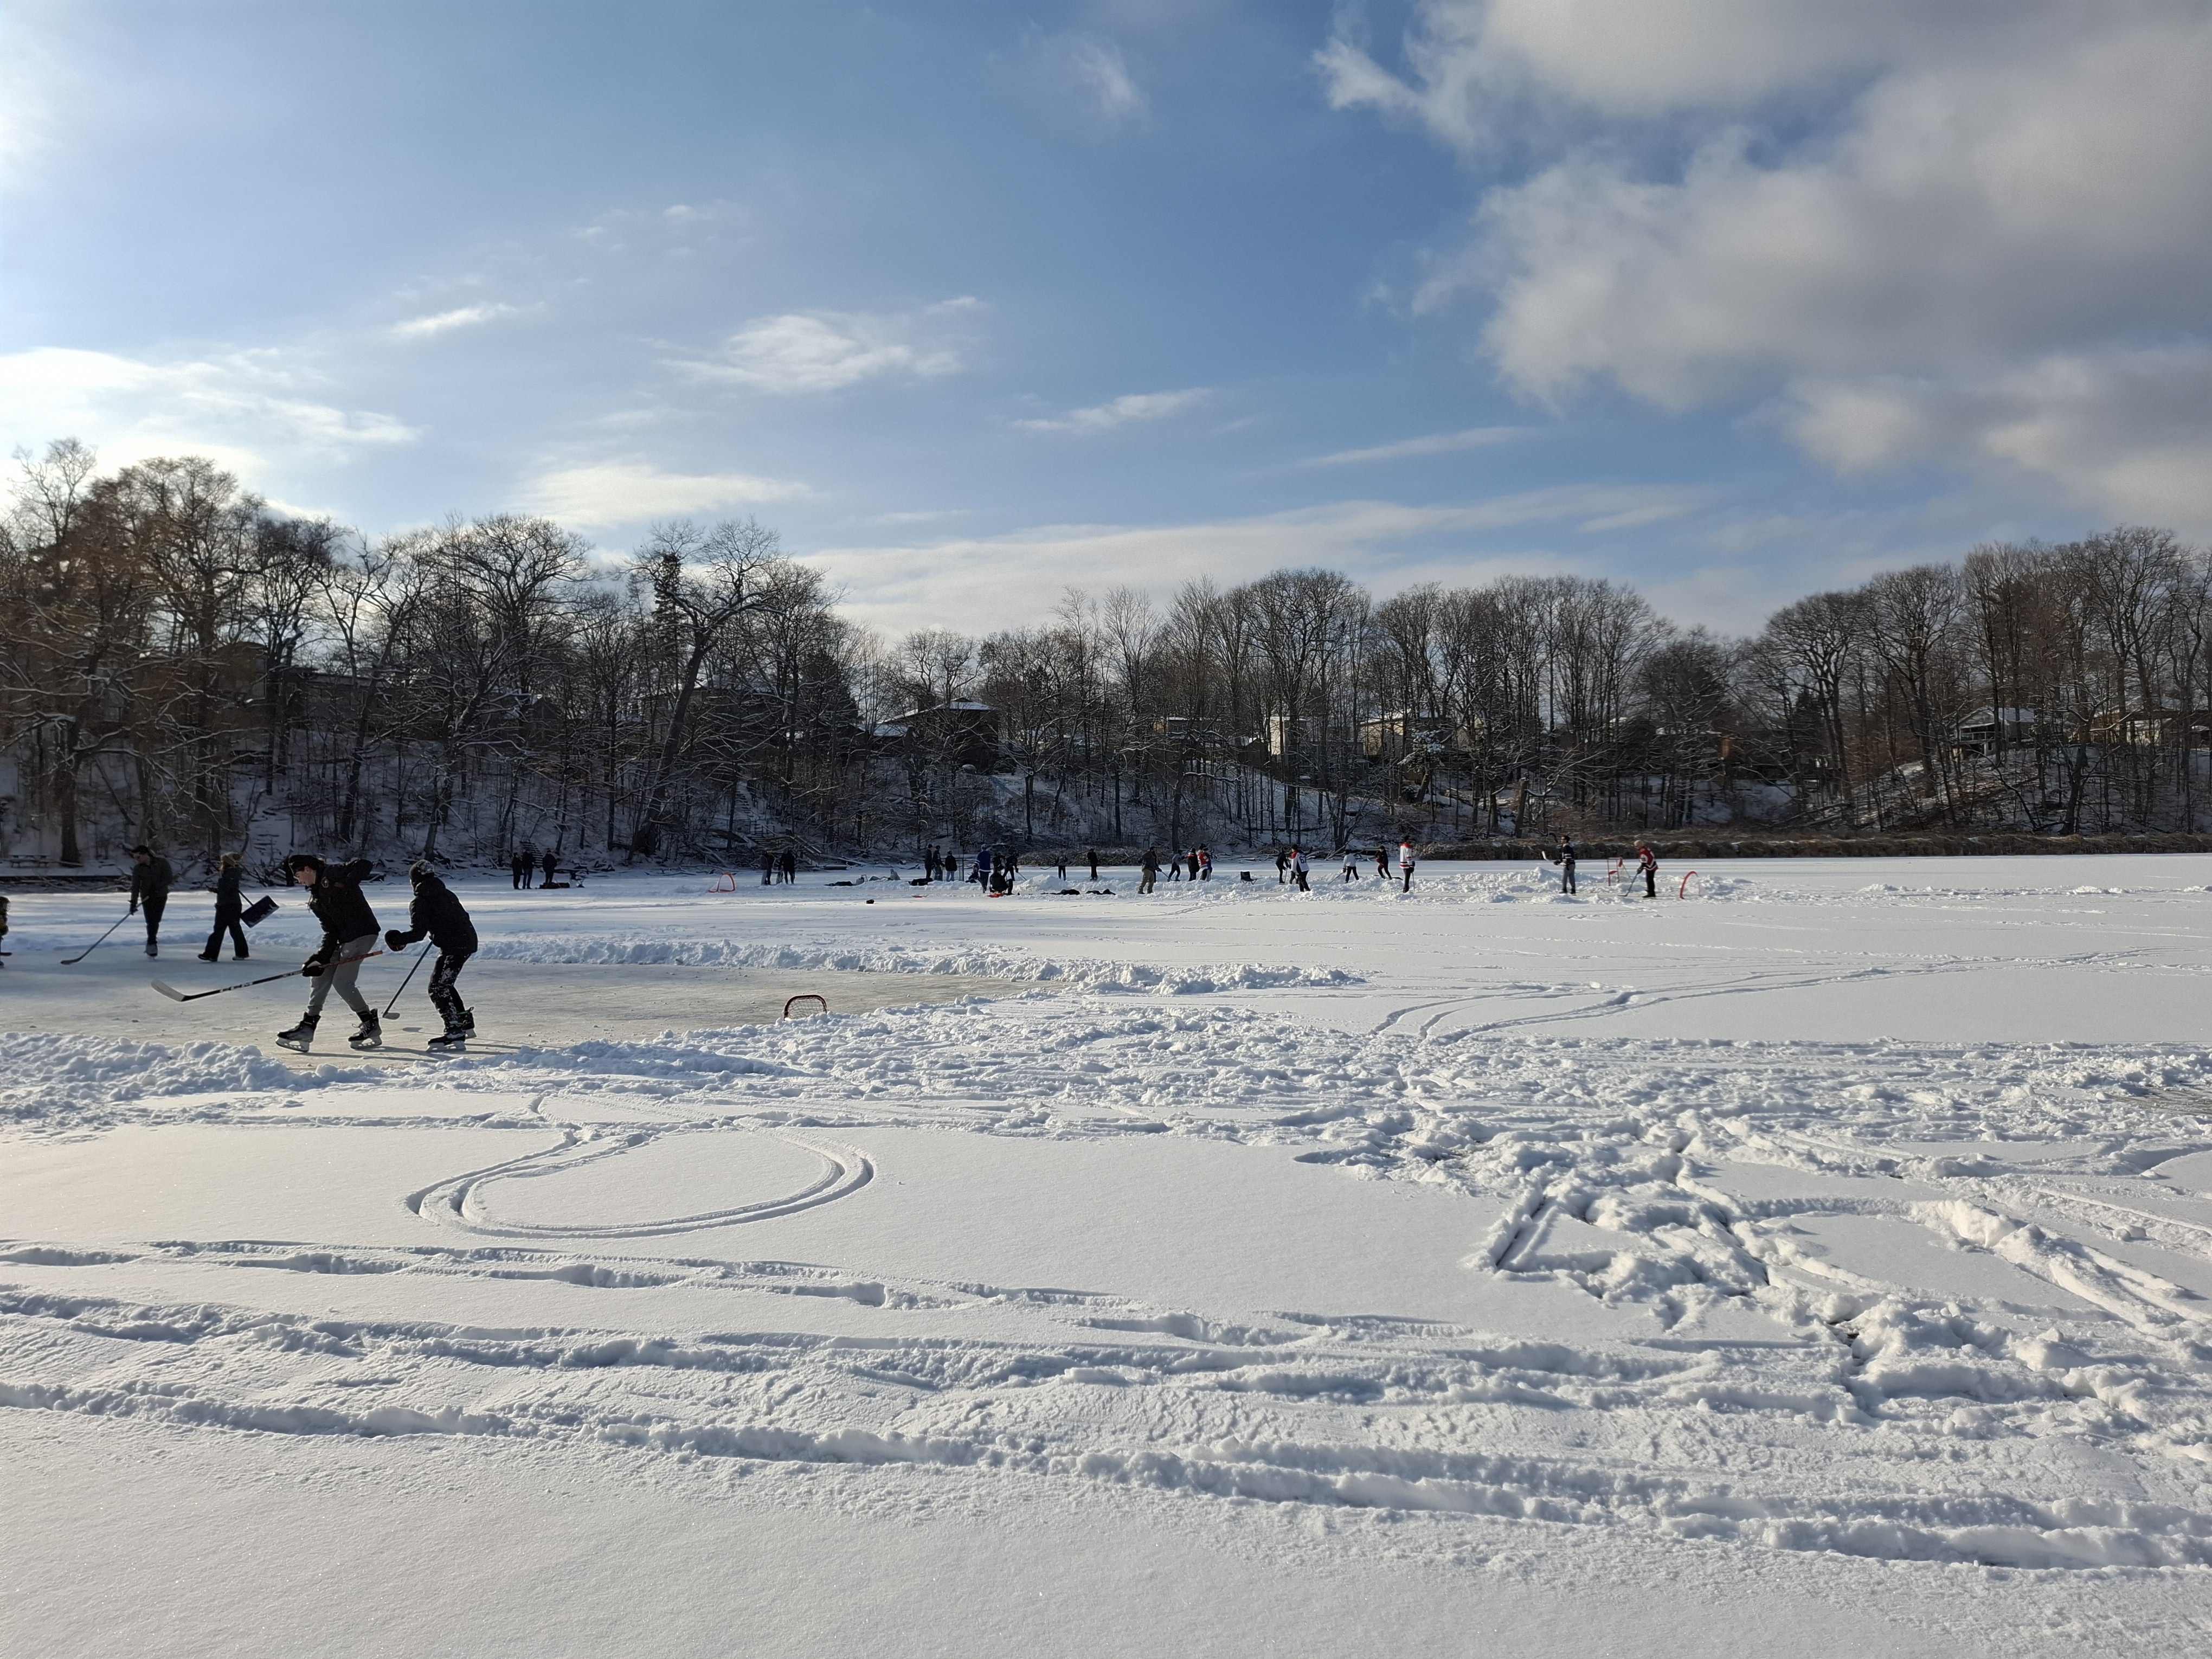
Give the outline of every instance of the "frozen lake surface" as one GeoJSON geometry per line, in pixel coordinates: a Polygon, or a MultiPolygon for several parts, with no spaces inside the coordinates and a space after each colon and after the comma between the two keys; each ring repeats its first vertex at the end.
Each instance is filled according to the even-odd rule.
{"type": "MultiPolygon", "coordinates": [[[[2212,857],[1714,862],[1632,899],[1588,863],[1578,899],[1527,866],[1425,866],[1413,893],[1324,876],[1305,896],[1260,879],[1066,896],[1047,878],[1006,897],[884,880],[714,892],[711,878],[616,876],[566,893],[458,882],[487,946],[464,980],[483,1038],[465,1060],[429,1060],[419,981],[373,1057],[348,1052],[336,1010],[305,1060],[267,1041],[304,1002],[300,981],[178,1006],[146,981],[207,989],[249,974],[194,961],[208,900],[179,893],[157,964],[124,931],[80,965],[58,966],[114,917],[112,896],[17,895],[0,1003],[0,1650],[44,1655],[1378,1653],[1982,1655],[2188,1653],[2212,1638],[2212,857]],[[829,1017],[773,1022],[793,992],[823,994],[829,1017]]],[[[256,933],[251,971],[301,960],[314,935],[296,901],[256,933]]],[[[362,977],[380,1002],[405,966],[380,960],[362,977]]],[[[370,890],[388,926],[404,908],[398,883],[370,890]]]]}

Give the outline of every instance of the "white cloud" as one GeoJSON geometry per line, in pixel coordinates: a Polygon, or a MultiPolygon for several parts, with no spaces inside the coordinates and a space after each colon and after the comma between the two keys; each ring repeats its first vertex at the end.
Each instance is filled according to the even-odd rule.
{"type": "MultiPolygon", "coordinates": [[[[1363,46],[1340,35],[1316,56],[1334,106],[1370,106],[1413,118],[1455,146],[1474,151],[1519,136],[1553,103],[1607,118],[1644,118],[1700,110],[1723,110],[1873,71],[1923,51],[1971,44],[1987,53],[1992,29],[2026,8],[1969,0],[1424,0],[1403,42],[1403,70],[1388,70],[1363,46]]],[[[2062,8],[2065,0],[2043,0],[2045,10],[2062,8]]]]}
{"type": "Polygon", "coordinates": [[[688,474],[665,472],[647,461],[617,461],[549,468],[529,481],[521,490],[517,506],[577,528],[609,529],[769,502],[805,498],[813,493],[802,483],[738,473],[688,474]]]}
{"type": "Polygon", "coordinates": [[[369,451],[414,442],[418,433],[392,416],[342,408],[307,394],[323,386],[322,378],[283,352],[258,349],[170,362],[150,362],[96,351],[44,348],[0,357],[0,440],[39,447],[52,439],[76,435],[100,450],[104,464],[122,465],[157,454],[201,453],[260,483],[281,477],[289,464],[342,462],[369,451]]]}
{"type": "Polygon", "coordinates": [[[1358,464],[1423,457],[1485,447],[1527,435],[1529,428],[1494,426],[1419,436],[1373,447],[1343,451],[1309,459],[1299,464],[1307,467],[1358,464]]]}
{"type": "Polygon", "coordinates": [[[1121,396],[1106,404],[1071,410],[1065,416],[1022,420],[1014,423],[1022,429],[1039,432],[1089,434],[1104,432],[1126,424],[1165,418],[1190,410],[1212,395],[1207,388],[1192,388],[1177,391],[1121,396]]]}
{"type": "Polygon", "coordinates": [[[931,522],[955,517],[968,516],[976,510],[971,508],[925,509],[887,512],[875,515],[866,521],[886,526],[931,522]]]}
{"type": "Polygon", "coordinates": [[[1171,526],[1049,526],[1008,534],[886,546],[833,548],[809,556],[846,587],[849,614],[894,634],[937,624],[970,629],[979,615],[1002,627],[1045,620],[1065,586],[1133,586],[1167,594],[1196,577],[1235,584],[1284,567],[1328,566],[1388,589],[1425,579],[1462,584],[1565,565],[1560,555],[1539,550],[1475,554],[1452,548],[1449,538],[1528,526],[1558,525],[1592,534],[1634,515],[1643,521],[1688,514],[1707,499],[1702,491],[1636,486],[1564,486],[1504,495],[1467,507],[1415,507],[1386,501],[1356,501],[1252,517],[1171,526]]]}
{"type": "Polygon", "coordinates": [[[1793,383],[1783,410],[1785,423],[1802,448],[1844,472],[1934,460],[1980,469],[2015,468],[2055,481],[2071,498],[2112,517],[2157,522],[2192,536],[2212,535],[2212,342],[2166,347],[2053,355],[2008,373],[1974,381],[1902,375],[1850,380],[1805,379],[1793,383]]]}
{"type": "Polygon", "coordinates": [[[428,338],[516,314],[517,307],[501,302],[489,302],[464,307],[406,320],[392,326],[386,333],[396,340],[414,340],[428,338]]]}
{"type": "Polygon", "coordinates": [[[1439,270],[1416,304],[1437,309],[1472,291],[1493,301],[1483,344],[1509,384],[1554,405],[1603,380],[1668,410],[1777,395],[1787,399],[1788,428],[1814,456],[1844,469],[1932,459],[2032,475],[2120,516],[2212,522],[2212,411],[2196,396],[2207,338],[2205,257],[2212,227],[2212,9],[2199,0],[1872,1],[1847,8],[1808,0],[1430,0],[1396,72],[1341,40],[1321,61],[1333,102],[1399,112],[1469,155],[1487,155],[1510,113],[1545,155],[1528,176],[1483,198],[1472,247],[1439,270]]]}
{"type": "Polygon", "coordinates": [[[930,378],[959,372],[969,342],[967,320],[981,310],[981,301],[964,296],[908,313],[883,314],[820,311],[793,313],[753,319],[730,335],[715,357],[683,365],[702,377],[781,394],[830,392],[876,378],[930,378]]]}
{"type": "Polygon", "coordinates": [[[36,25],[42,21],[18,7],[8,21],[6,48],[0,51],[0,183],[13,186],[34,177],[38,161],[51,146],[64,114],[84,100],[87,88],[82,74],[36,25]]]}
{"type": "Polygon", "coordinates": [[[1099,112],[1110,120],[1123,120],[1143,113],[1146,101],[1118,46],[1091,40],[1079,40],[1071,44],[1071,59],[1078,78],[1095,99],[1099,112]]]}

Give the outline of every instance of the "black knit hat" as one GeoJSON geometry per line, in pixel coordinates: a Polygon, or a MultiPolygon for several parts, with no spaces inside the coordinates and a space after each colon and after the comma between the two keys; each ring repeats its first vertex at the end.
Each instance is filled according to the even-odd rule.
{"type": "Polygon", "coordinates": [[[313,868],[319,873],[326,867],[325,862],[320,856],[310,854],[295,854],[287,858],[284,867],[289,874],[295,874],[301,868],[313,868]]]}

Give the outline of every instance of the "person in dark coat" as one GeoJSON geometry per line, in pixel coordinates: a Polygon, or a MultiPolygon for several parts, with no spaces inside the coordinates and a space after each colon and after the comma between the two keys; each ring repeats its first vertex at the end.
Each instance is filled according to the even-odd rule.
{"type": "Polygon", "coordinates": [[[243,908],[241,893],[242,859],[240,854],[229,853],[222,856],[216,879],[214,926],[198,959],[212,963],[219,959],[222,940],[228,931],[234,945],[234,960],[248,960],[249,952],[241,920],[243,908]]]}
{"type": "Polygon", "coordinates": [[[1561,872],[1561,892],[1565,895],[1575,895],[1577,890],[1577,853],[1571,837],[1563,835],[1557,855],[1561,872]]]}
{"type": "Polygon", "coordinates": [[[1155,848],[1147,847],[1140,860],[1140,882],[1139,891],[1141,895],[1153,893],[1160,866],[1159,856],[1155,848]]]}
{"type": "Polygon", "coordinates": [[[1087,861],[1090,873],[1089,878],[1095,884],[1099,878],[1098,856],[1096,848],[1086,848],[1087,861]]]}
{"type": "Polygon", "coordinates": [[[373,872],[373,864],[364,858],[333,868],[316,854],[294,854],[286,863],[295,884],[308,890],[308,907],[324,928],[321,941],[301,972],[314,982],[307,1012],[299,1024],[278,1036],[279,1042],[305,1050],[315,1030],[324,1003],[333,988],[358,1017],[361,1026],[349,1040],[355,1048],[380,1047],[380,1024],[375,1007],[362,998],[356,986],[360,961],[378,948],[378,921],[359,884],[373,872]]]}
{"type": "Polygon", "coordinates": [[[558,855],[556,850],[548,849],[543,855],[540,864],[544,872],[544,885],[550,885],[555,880],[558,869],[558,855]]]}
{"type": "Polygon", "coordinates": [[[428,980],[428,995],[444,1022],[443,1035],[430,1039],[428,1047],[438,1048],[460,1048],[475,1031],[472,1010],[465,1007],[455,984],[459,975],[478,945],[478,938],[466,909],[426,860],[416,860],[409,870],[413,890],[408,930],[389,930],[385,935],[386,948],[398,952],[427,935],[440,952],[428,980]]]}
{"type": "Polygon", "coordinates": [[[510,857],[510,868],[513,888],[520,890],[527,886],[530,865],[528,854],[519,848],[510,857]]]}
{"type": "Polygon", "coordinates": [[[149,847],[141,844],[131,848],[133,869],[131,879],[129,912],[143,912],[147,933],[146,956],[158,957],[158,933],[174,872],[167,861],[154,854],[149,847]]]}

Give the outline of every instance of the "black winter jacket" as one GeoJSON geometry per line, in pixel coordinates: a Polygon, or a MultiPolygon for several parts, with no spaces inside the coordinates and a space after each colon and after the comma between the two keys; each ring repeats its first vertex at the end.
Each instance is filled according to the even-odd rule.
{"type": "Polygon", "coordinates": [[[378,921],[358,884],[374,871],[371,860],[357,860],[341,866],[326,867],[315,884],[307,890],[309,908],[322,924],[325,933],[314,959],[328,963],[336,960],[342,945],[378,931],[378,921]]]}
{"type": "Polygon", "coordinates": [[[242,909],[241,884],[242,872],[238,866],[223,867],[219,871],[215,890],[215,906],[218,915],[238,915],[242,909]]]}
{"type": "Polygon", "coordinates": [[[165,859],[156,856],[142,865],[133,862],[131,881],[131,908],[135,909],[143,900],[153,897],[166,897],[173,879],[173,868],[165,859]]]}
{"type": "Polygon", "coordinates": [[[477,937],[468,913],[447,886],[437,876],[426,874],[416,882],[410,914],[410,928],[404,933],[396,929],[387,935],[386,944],[394,949],[402,947],[428,935],[441,952],[454,955],[470,954],[477,949],[477,937]]]}

